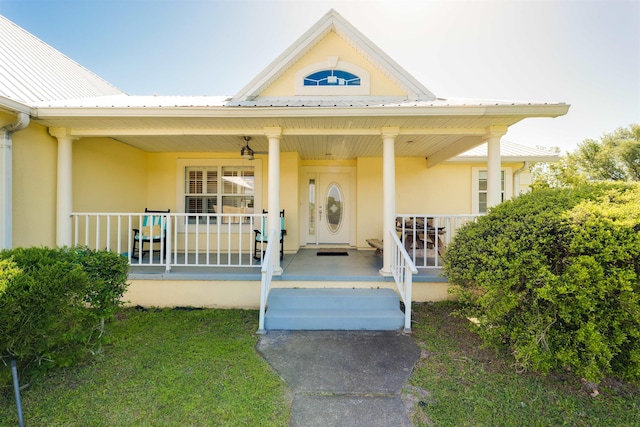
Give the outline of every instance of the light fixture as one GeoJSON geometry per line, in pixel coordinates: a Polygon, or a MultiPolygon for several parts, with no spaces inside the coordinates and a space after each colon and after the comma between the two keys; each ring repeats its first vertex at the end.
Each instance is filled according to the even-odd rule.
{"type": "Polygon", "coordinates": [[[247,160],[254,160],[254,150],[252,150],[249,146],[249,142],[252,138],[248,136],[244,136],[245,144],[246,145],[241,148],[241,157],[247,160]]]}

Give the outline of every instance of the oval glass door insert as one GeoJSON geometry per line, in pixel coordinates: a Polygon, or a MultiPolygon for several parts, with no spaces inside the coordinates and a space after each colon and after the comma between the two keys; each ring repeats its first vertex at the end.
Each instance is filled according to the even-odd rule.
{"type": "Polygon", "coordinates": [[[344,208],[343,207],[343,196],[340,187],[337,183],[331,183],[328,188],[325,204],[325,214],[327,226],[330,232],[334,234],[338,232],[342,224],[344,208]]]}

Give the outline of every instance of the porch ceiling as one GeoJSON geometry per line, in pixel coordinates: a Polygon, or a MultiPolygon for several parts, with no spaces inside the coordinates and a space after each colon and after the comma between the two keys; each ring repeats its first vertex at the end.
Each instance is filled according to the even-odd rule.
{"type": "Polygon", "coordinates": [[[282,129],[281,152],[298,152],[302,160],[351,160],[360,157],[382,157],[381,129],[387,127],[398,128],[395,150],[396,156],[428,158],[431,166],[483,143],[489,132],[497,130],[505,133],[508,127],[527,117],[554,117],[565,114],[569,106],[565,104],[515,105],[433,108],[326,108],[135,108],[126,109],[82,108],[39,108],[34,120],[47,127],[60,128],[70,137],[109,137],[148,152],[238,152],[244,143],[242,136],[252,136],[251,147],[258,152],[268,152],[268,142],[264,129],[278,127],[282,129]]]}

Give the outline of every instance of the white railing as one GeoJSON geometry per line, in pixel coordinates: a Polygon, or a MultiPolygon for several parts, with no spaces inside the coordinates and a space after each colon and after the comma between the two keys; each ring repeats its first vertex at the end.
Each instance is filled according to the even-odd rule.
{"type": "Polygon", "coordinates": [[[453,239],[458,229],[466,223],[475,221],[480,215],[442,215],[420,214],[397,214],[396,219],[396,231],[404,247],[415,264],[419,268],[442,268],[442,257],[446,254],[446,249],[453,239]]]}
{"type": "Polygon", "coordinates": [[[391,232],[391,236],[392,242],[392,250],[391,269],[394,280],[399,292],[405,308],[404,331],[408,333],[411,331],[411,318],[412,296],[412,285],[413,275],[418,273],[417,269],[406,250],[403,244],[399,239],[396,233],[391,232]]]}
{"type": "Polygon", "coordinates": [[[265,316],[269,292],[270,292],[272,279],[275,270],[276,262],[279,256],[278,243],[275,237],[276,235],[276,230],[272,229],[268,236],[268,242],[266,250],[266,254],[263,259],[263,265],[261,271],[261,289],[260,298],[259,321],[259,327],[257,333],[260,334],[265,334],[265,316]]]}
{"type": "Polygon", "coordinates": [[[172,213],[72,213],[72,241],[74,245],[86,246],[92,249],[106,249],[126,256],[132,266],[164,267],[167,272],[174,266],[207,267],[260,267],[263,254],[261,250],[254,254],[255,229],[261,229],[262,219],[267,214],[194,214],[172,213]],[[144,219],[149,216],[162,217],[158,229],[143,228],[144,219]],[[151,242],[149,238],[152,233],[158,238],[151,242]],[[137,238],[134,230],[138,230],[137,238]]]}

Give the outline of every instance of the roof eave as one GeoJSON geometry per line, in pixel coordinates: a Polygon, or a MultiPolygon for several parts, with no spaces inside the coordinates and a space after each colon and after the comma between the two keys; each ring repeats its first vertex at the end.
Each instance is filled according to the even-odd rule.
{"type": "Polygon", "coordinates": [[[566,114],[570,106],[566,104],[555,104],[493,105],[457,106],[400,106],[338,107],[237,107],[217,106],[197,107],[199,106],[184,107],[39,107],[35,109],[34,117],[38,119],[72,117],[245,117],[249,118],[266,117],[308,117],[317,116],[321,117],[378,116],[382,117],[407,116],[505,116],[525,118],[532,117],[557,117],[566,114]]]}
{"type": "MultiPolygon", "coordinates": [[[[552,163],[561,161],[559,156],[501,156],[501,162],[506,163],[533,162],[539,162],[552,163]]],[[[479,156],[477,157],[455,157],[441,163],[446,164],[454,163],[459,164],[464,164],[487,163],[488,159],[486,156],[479,156]]]]}
{"type": "Polygon", "coordinates": [[[20,112],[32,115],[33,111],[32,107],[28,105],[23,103],[0,95],[0,109],[5,110],[16,113],[20,112]]]}

